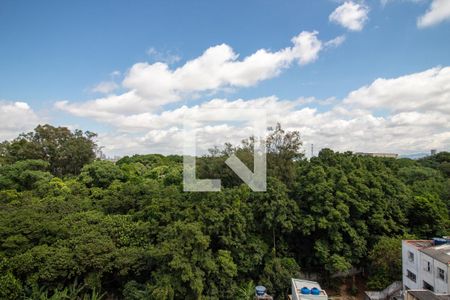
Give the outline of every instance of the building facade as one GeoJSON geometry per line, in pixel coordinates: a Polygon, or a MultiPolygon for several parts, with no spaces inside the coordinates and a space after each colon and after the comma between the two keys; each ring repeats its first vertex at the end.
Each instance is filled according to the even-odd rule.
{"type": "Polygon", "coordinates": [[[450,243],[438,244],[434,241],[430,240],[403,240],[402,245],[403,290],[418,290],[425,289],[440,294],[450,294],[449,274],[450,252],[450,243]]]}

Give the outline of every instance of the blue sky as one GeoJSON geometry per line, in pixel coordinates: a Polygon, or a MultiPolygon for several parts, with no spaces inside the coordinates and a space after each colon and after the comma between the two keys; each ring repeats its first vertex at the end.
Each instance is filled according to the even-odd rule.
{"type": "MultiPolygon", "coordinates": [[[[217,86],[179,91],[177,100],[163,101],[158,105],[150,105],[148,113],[157,117],[163,112],[175,110],[183,105],[190,107],[218,98],[231,102],[240,99],[247,101],[273,96],[277,97],[275,107],[283,107],[283,101],[294,102],[303,97],[315,98],[285,109],[294,114],[286,127],[305,131],[305,141],[344,150],[384,150],[365,141],[353,141],[361,134],[345,139],[344,132],[352,130],[349,126],[334,134],[339,138],[329,139],[316,128],[314,133],[308,134],[307,124],[295,124],[295,112],[311,109],[315,114],[309,123],[321,126],[335,122],[383,117],[386,131],[393,127],[392,121],[409,114],[411,126],[416,126],[419,115],[442,114],[442,123],[448,114],[439,103],[449,95],[439,83],[448,79],[446,69],[450,64],[450,12],[445,16],[448,5],[439,0],[346,1],[328,0],[306,1],[117,1],[39,1],[3,0],[0,4],[0,99],[4,116],[0,138],[11,138],[18,132],[33,128],[31,121],[65,125],[97,131],[108,152],[121,155],[136,152],[170,152],[171,143],[158,141],[150,132],[163,134],[177,142],[167,131],[177,125],[153,127],[123,128],[118,120],[148,111],[117,113],[107,118],[80,111],[84,109],[98,110],[96,106],[82,106],[91,101],[136,90],[146,100],[156,102],[147,94],[141,94],[138,86],[123,83],[136,63],[147,62],[147,67],[158,62],[165,63],[172,72],[199,57],[208,49],[217,45],[226,44],[239,56],[235,61],[240,61],[263,48],[273,53],[292,46],[291,39],[303,32],[315,32],[322,45],[317,57],[303,64],[297,63],[298,58],[291,58],[269,76],[244,84],[235,84],[233,78],[217,86]],[[432,101],[407,109],[387,105],[391,101],[381,99],[378,105],[369,105],[365,102],[350,106],[349,93],[371,85],[379,78],[391,79],[394,86],[405,87],[399,77],[416,74],[409,81],[413,83],[421,73],[436,67],[441,68],[438,74],[425,76],[429,82],[429,95],[436,95],[435,89],[443,93],[438,99],[429,99],[426,93],[422,99],[408,98],[408,91],[402,94],[394,101],[432,101]],[[356,21],[362,28],[352,29],[347,20],[335,21],[330,17],[333,11],[346,4],[358,6],[365,16],[356,21]],[[16,103],[27,103],[27,109],[20,105],[16,120],[8,120],[16,103]],[[108,82],[111,89],[101,94],[95,87],[102,82],[108,82]],[[119,135],[131,146],[122,147],[112,137],[119,135]],[[342,38],[340,45],[324,46],[327,42],[338,37],[342,38]],[[327,116],[340,109],[351,110],[351,114],[327,116]],[[429,12],[425,25],[417,21],[429,12]],[[54,105],[60,101],[69,101],[65,107],[54,105]],[[323,99],[335,98],[324,106],[323,99]],[[425,110],[426,106],[435,107],[433,111],[425,110]],[[329,116],[328,121],[317,122],[329,116]],[[26,121],[18,122],[22,115],[26,121]]],[[[428,145],[438,148],[449,147],[448,127],[430,123],[420,133],[437,135],[435,139],[419,142],[420,136],[404,136],[409,130],[392,133],[392,137],[403,134],[399,141],[385,146],[386,150],[401,152],[427,150],[428,145]]],[[[370,103],[373,97],[388,97],[385,93],[365,95],[370,103]]]]}

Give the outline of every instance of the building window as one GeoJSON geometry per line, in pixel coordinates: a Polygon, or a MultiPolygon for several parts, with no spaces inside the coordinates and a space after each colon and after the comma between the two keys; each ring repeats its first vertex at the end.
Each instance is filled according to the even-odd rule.
{"type": "Polygon", "coordinates": [[[425,269],[427,272],[431,272],[431,262],[427,261],[426,261],[425,265],[425,269]]]}
{"type": "Polygon", "coordinates": [[[416,282],[416,275],[410,271],[408,269],[407,271],[407,279],[408,277],[411,281],[416,282]]]}
{"type": "Polygon", "coordinates": [[[408,252],[408,259],[410,262],[414,262],[414,253],[413,253],[409,251],[408,252]]]}
{"type": "Polygon", "coordinates": [[[437,268],[438,272],[438,278],[440,278],[440,279],[445,281],[445,271],[443,269],[439,268],[437,268]]]}
{"type": "Polygon", "coordinates": [[[423,288],[431,291],[434,291],[434,287],[425,281],[423,281],[423,288]]]}

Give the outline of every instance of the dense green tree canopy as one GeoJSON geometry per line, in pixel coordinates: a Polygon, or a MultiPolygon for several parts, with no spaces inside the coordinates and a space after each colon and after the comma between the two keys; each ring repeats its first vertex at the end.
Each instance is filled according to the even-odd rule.
{"type": "Polygon", "coordinates": [[[418,239],[448,234],[448,214],[450,187],[446,165],[450,160],[446,152],[420,161],[366,157],[324,149],[314,158],[306,160],[301,151],[301,140],[298,132],[286,132],[278,125],[267,140],[268,178],[266,192],[253,192],[223,163],[229,154],[234,153],[252,169],[252,139],[244,141],[242,145],[219,148],[198,160],[198,176],[206,178],[221,178],[225,188],[219,193],[184,193],[182,187],[182,160],[181,156],[137,155],[120,159],[117,163],[94,159],[93,134],[46,126],[38,126],[35,131],[0,146],[0,299],[98,299],[103,295],[128,299],[249,299],[255,285],[265,285],[276,299],[284,299],[289,290],[290,278],[305,272],[317,273],[325,285],[334,273],[356,268],[367,268],[371,287],[380,288],[399,278],[399,245],[401,238],[413,233],[418,239]]]}

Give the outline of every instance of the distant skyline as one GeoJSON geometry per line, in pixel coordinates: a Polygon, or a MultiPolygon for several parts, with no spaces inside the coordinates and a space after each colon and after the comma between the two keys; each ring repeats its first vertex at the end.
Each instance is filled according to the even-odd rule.
{"type": "MultiPolygon", "coordinates": [[[[124,1],[112,0],[90,1],[38,1],[2,0],[0,7],[0,140],[10,139],[43,123],[98,132],[98,141],[108,156],[142,153],[182,153],[182,116],[192,116],[203,107],[267,108],[270,125],[280,122],[284,129],[300,131],[307,154],[312,143],[316,150],[327,147],[340,151],[389,152],[404,154],[427,152],[431,149],[450,150],[450,0],[383,0],[349,1],[330,0],[242,1],[124,1]]],[[[246,136],[246,131],[234,124],[221,124],[204,122],[204,149],[216,143],[235,142],[246,136]]]]}

